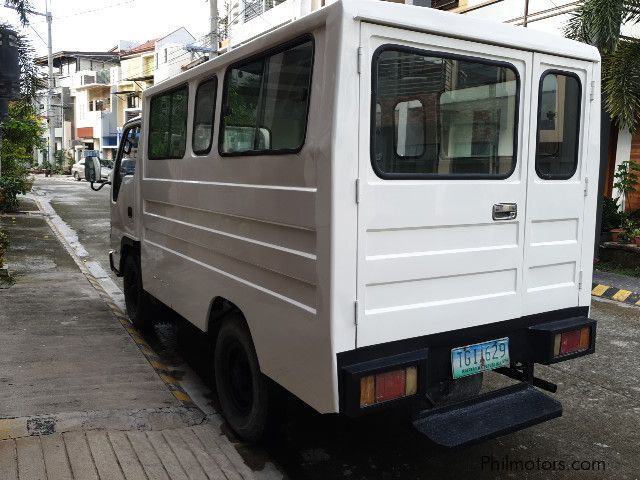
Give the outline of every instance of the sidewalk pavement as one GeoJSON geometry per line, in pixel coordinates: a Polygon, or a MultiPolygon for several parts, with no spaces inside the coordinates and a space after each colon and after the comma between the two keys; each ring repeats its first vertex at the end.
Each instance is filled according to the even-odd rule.
{"type": "Polygon", "coordinates": [[[0,479],[201,479],[251,479],[257,477],[245,464],[232,442],[221,432],[222,419],[216,414],[208,416],[164,383],[126,330],[59,242],[40,213],[33,211],[27,214],[0,215],[0,226],[9,233],[11,244],[6,261],[16,283],[0,292],[0,479]]]}

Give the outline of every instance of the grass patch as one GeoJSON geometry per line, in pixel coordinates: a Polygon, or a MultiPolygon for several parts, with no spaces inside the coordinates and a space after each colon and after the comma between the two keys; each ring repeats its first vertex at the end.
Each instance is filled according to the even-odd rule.
{"type": "Polygon", "coordinates": [[[633,277],[640,278],[640,267],[626,267],[615,263],[607,262],[599,262],[594,265],[595,270],[623,275],[633,277]]]}

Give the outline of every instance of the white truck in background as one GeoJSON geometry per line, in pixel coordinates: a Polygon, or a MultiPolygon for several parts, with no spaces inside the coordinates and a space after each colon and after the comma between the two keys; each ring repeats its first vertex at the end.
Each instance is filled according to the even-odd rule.
{"type": "MultiPolygon", "coordinates": [[[[215,346],[214,371],[222,414],[243,439],[260,439],[273,404],[271,384],[276,383],[321,413],[360,415],[411,402],[422,406],[413,426],[440,445],[458,446],[503,434],[560,416],[561,403],[540,390],[556,391],[554,385],[534,375],[534,364],[551,364],[594,353],[597,323],[589,318],[597,188],[600,116],[600,56],[594,47],[547,34],[420,7],[362,0],[338,1],[145,91],[143,117],[126,124],[117,156],[111,192],[113,270],[123,277],[128,315],[138,328],[149,324],[152,301],[162,302],[211,337],[215,346]],[[509,387],[480,395],[483,371],[493,370],[519,381],[509,387]]],[[[99,162],[87,167],[87,180],[100,179],[99,162]]]]}

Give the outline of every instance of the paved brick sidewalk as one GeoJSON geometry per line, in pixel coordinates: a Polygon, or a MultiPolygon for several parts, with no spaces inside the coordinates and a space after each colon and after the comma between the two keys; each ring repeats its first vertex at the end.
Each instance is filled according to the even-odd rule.
{"type": "Polygon", "coordinates": [[[41,436],[33,436],[0,441],[0,479],[5,480],[104,480],[108,479],[119,480],[189,480],[193,479],[212,480],[248,480],[256,478],[234,448],[213,424],[158,431],[81,431],[41,436]]]}
{"type": "Polygon", "coordinates": [[[6,259],[16,281],[10,288],[0,290],[0,480],[108,480],[161,479],[246,480],[256,478],[282,478],[274,468],[255,473],[247,466],[229,438],[223,434],[219,414],[206,414],[193,404],[182,399],[174,387],[165,383],[138,346],[135,338],[121,322],[59,242],[39,211],[30,214],[0,215],[0,226],[9,232],[12,243],[6,259]]]}

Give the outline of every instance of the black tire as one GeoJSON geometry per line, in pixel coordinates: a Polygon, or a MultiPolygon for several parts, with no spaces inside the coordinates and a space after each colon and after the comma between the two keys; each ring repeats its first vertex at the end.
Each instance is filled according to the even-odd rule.
{"type": "Polygon", "coordinates": [[[135,327],[140,330],[146,330],[152,326],[152,310],[151,297],[143,288],[141,270],[138,257],[134,255],[127,255],[124,262],[123,273],[123,283],[126,309],[130,320],[135,327]]]}
{"type": "Polygon", "coordinates": [[[78,172],[74,172],[73,176],[76,181],[80,181],[81,179],[78,172]]]}
{"type": "Polygon", "coordinates": [[[214,368],[215,382],[222,414],[232,429],[244,440],[253,443],[260,441],[266,433],[268,424],[271,398],[269,381],[261,372],[252,339],[241,315],[236,313],[231,313],[225,318],[217,336],[214,354],[214,368]]]}

